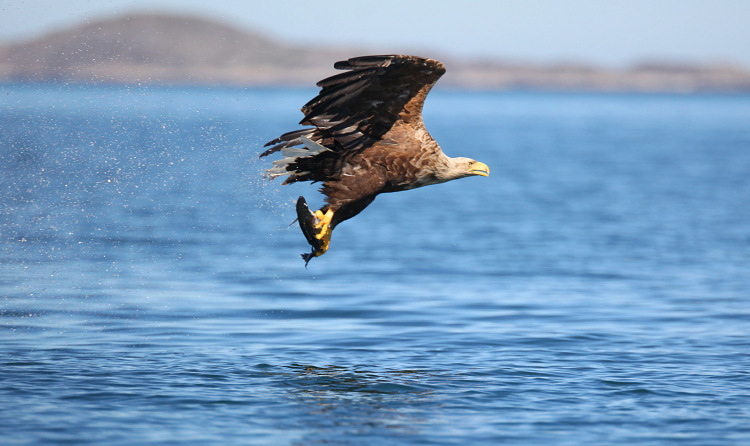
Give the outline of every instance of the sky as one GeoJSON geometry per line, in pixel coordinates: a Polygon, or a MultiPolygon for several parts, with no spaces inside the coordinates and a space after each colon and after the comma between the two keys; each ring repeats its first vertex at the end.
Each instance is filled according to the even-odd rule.
{"type": "Polygon", "coordinates": [[[190,14],[216,19],[244,29],[253,30],[286,43],[297,44],[329,44],[370,48],[380,53],[409,52],[424,56],[448,55],[457,57],[503,59],[519,62],[546,63],[572,62],[617,67],[624,67],[643,62],[664,61],[680,63],[737,63],[750,68],[750,0],[366,0],[235,0],[65,0],[3,0],[0,6],[0,41],[19,41],[84,22],[136,12],[168,12],[190,14]]]}

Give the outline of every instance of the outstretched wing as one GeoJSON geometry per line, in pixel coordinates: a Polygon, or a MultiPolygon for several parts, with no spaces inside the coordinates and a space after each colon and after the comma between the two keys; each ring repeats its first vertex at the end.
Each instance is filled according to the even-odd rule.
{"type": "MultiPolygon", "coordinates": [[[[334,68],[348,71],[325,79],[316,84],[321,88],[320,93],[303,107],[304,118],[300,124],[314,127],[289,132],[266,144],[273,146],[260,155],[265,156],[289,147],[304,146],[302,136],[323,146],[329,150],[313,155],[320,158],[321,163],[331,166],[331,161],[349,152],[359,152],[379,141],[398,120],[417,126],[422,126],[422,109],[425,98],[430,89],[445,72],[445,67],[439,61],[411,56],[392,55],[358,57],[335,63],[334,68]]],[[[292,176],[284,183],[304,180],[325,181],[323,171],[319,175],[309,169],[304,170],[292,160],[282,167],[292,176]]],[[[310,153],[305,163],[306,167],[317,164],[310,153]]],[[[298,159],[305,156],[297,151],[303,149],[294,149],[298,159]]]]}

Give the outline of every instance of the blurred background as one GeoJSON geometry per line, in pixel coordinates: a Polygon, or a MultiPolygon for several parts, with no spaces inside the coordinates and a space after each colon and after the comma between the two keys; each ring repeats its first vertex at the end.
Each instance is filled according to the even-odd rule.
{"type": "Polygon", "coordinates": [[[330,0],[317,2],[285,1],[281,5],[258,1],[158,1],[154,2],[120,1],[25,2],[12,0],[3,3],[0,18],[0,39],[6,43],[1,50],[0,79],[68,79],[80,82],[150,82],[251,85],[306,85],[318,79],[335,59],[356,54],[389,53],[413,53],[449,61],[451,68],[442,85],[481,88],[530,88],[618,90],[733,90],[749,88],[750,43],[746,20],[750,6],[739,0],[720,0],[713,2],[668,0],[607,3],[585,0],[550,2],[541,0],[496,2],[475,0],[437,5],[426,0],[341,3],[330,0]]]}

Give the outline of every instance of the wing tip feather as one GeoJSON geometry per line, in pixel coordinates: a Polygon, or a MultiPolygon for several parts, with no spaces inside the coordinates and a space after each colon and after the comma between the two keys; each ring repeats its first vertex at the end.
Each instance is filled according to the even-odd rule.
{"type": "MultiPolygon", "coordinates": [[[[358,119],[362,120],[362,115],[349,118],[340,110],[333,114],[329,109],[333,106],[346,106],[342,110],[350,112],[346,103],[350,96],[358,96],[364,91],[369,80],[386,72],[401,72],[401,66],[412,66],[422,73],[421,81],[430,87],[446,72],[445,66],[437,60],[414,56],[390,54],[355,57],[334,63],[334,69],[349,70],[318,81],[317,86],[321,87],[321,92],[302,107],[304,118],[300,121],[300,125],[310,125],[315,127],[289,132],[267,143],[263,147],[274,146],[261,153],[260,158],[292,146],[304,145],[310,148],[301,138],[318,142],[321,130],[327,132],[333,128],[335,136],[343,140],[340,147],[330,149],[338,152],[352,150],[358,145],[377,139],[381,132],[371,133],[371,125],[357,127],[358,119]],[[341,132],[344,128],[352,130],[345,133],[341,132]]],[[[295,182],[301,178],[293,176],[295,182]]]]}

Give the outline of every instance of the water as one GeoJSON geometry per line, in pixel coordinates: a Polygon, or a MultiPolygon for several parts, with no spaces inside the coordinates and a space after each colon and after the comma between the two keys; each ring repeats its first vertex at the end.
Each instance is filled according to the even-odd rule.
{"type": "Polygon", "coordinates": [[[449,156],[471,156],[490,165],[493,175],[379,197],[365,212],[335,229],[330,252],[304,267],[299,255],[309,249],[293,221],[295,197],[304,193],[313,206],[321,202],[314,185],[284,186],[259,178],[271,160],[257,160],[261,144],[296,126],[300,108],[314,90],[182,89],[9,85],[0,87],[0,436],[4,444],[415,444],[750,444],[750,181],[750,97],[433,92],[424,111],[427,125],[449,156]]]}

